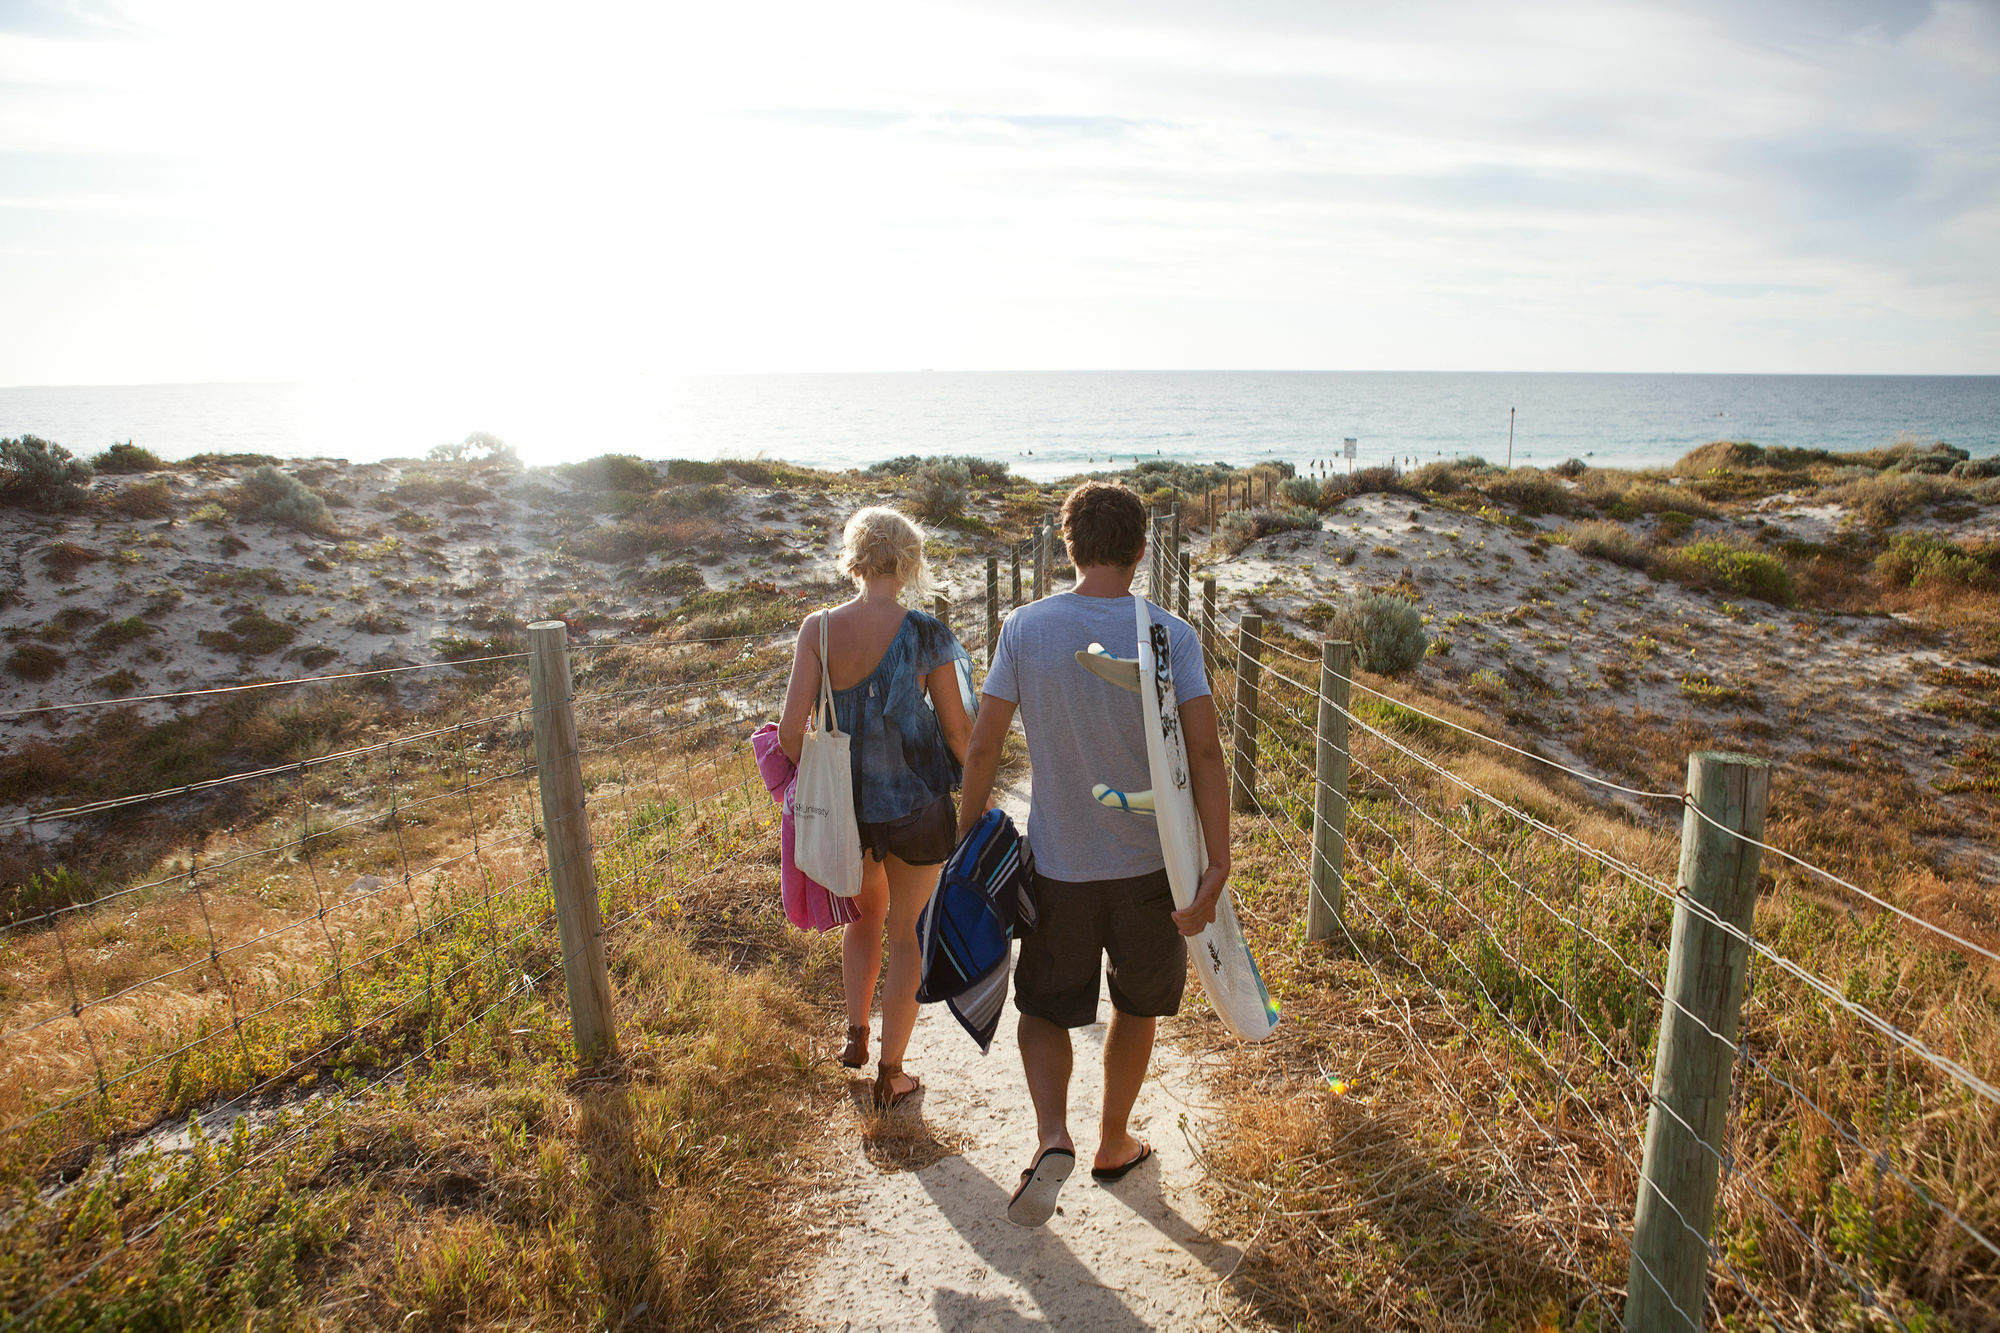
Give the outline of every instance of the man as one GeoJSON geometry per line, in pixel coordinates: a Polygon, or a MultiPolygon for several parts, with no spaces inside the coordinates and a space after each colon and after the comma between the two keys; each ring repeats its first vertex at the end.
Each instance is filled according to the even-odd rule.
{"type": "Polygon", "coordinates": [[[1018,707],[1029,751],[1033,786],[1027,835],[1034,851],[1039,924],[1021,944],[1015,990],[1020,1051],[1038,1120],[1039,1151],[1009,1205],[1009,1219],[1025,1227],[1045,1224],[1076,1159],[1066,1119],[1072,1063],[1071,1029],[1095,1023],[1101,959],[1106,960],[1113,1012],[1104,1048],[1104,1098],[1092,1175],[1101,1182],[1119,1179],[1150,1157],[1152,1148],[1130,1133],[1129,1117],[1149,1063],[1158,1018],[1178,1012],[1186,977],[1184,938],[1209,925],[1229,873],[1229,818],[1223,754],[1197,636],[1186,622],[1155,606],[1152,619],[1166,628],[1197,810],[1211,862],[1189,907],[1175,912],[1156,826],[1151,819],[1099,806],[1090,790],[1097,781],[1125,791],[1151,787],[1139,701],[1079,665],[1074,655],[1094,642],[1118,656],[1136,657],[1137,641],[1131,585],[1146,544],[1147,514],[1138,496],[1124,486],[1088,481],[1069,494],[1060,512],[1064,541],[1079,578],[1073,590],[1015,609],[1001,630],[964,768],[960,838],[987,807],[1004,736],[1018,707]]]}

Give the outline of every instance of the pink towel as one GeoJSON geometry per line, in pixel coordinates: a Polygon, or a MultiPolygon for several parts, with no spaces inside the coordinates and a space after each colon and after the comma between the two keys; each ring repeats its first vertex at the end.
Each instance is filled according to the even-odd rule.
{"type": "Polygon", "coordinates": [[[760,773],[774,799],[781,805],[781,896],[787,918],[794,927],[825,932],[860,919],[854,899],[835,896],[797,867],[794,858],[793,798],[797,768],[780,746],[776,724],[766,723],[753,733],[752,742],[760,773]]]}

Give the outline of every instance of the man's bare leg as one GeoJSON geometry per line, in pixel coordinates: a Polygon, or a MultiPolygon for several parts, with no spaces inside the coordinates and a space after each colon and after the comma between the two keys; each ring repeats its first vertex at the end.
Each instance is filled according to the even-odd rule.
{"type": "Polygon", "coordinates": [[[1099,1142],[1092,1169],[1105,1170],[1127,1164],[1140,1154],[1144,1145],[1130,1133],[1129,1119],[1148,1068],[1156,1033],[1157,1019],[1130,1015],[1114,1008],[1104,1048],[1104,1095],[1099,1142]]]}
{"type": "Polygon", "coordinates": [[[1047,1020],[1023,1014],[1019,1018],[1017,1037],[1027,1082],[1037,1115],[1040,1150],[1058,1148],[1074,1152],[1074,1146],[1066,1123],[1067,1097],[1072,1070],[1073,1053],[1069,1030],[1047,1020]]]}

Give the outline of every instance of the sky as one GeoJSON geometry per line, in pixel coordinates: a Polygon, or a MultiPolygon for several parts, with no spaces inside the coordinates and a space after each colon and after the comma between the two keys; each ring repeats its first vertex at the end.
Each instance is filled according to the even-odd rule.
{"type": "Polygon", "coordinates": [[[0,384],[106,384],[407,376],[566,381],[653,374],[941,369],[1245,368],[2000,373],[2000,3],[1790,0],[1670,4],[1364,4],[1202,0],[565,5],[177,0],[0,0],[0,384]]]}

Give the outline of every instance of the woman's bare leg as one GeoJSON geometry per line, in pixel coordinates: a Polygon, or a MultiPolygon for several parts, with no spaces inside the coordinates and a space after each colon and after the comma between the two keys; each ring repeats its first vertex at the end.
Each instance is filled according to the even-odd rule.
{"type": "Polygon", "coordinates": [[[852,1027],[869,1027],[874,991],[881,967],[883,929],[891,904],[890,884],[883,865],[864,852],[862,888],[855,901],[861,916],[843,928],[842,965],[848,1024],[852,1027]]]}
{"type": "MultiPolygon", "coordinates": [[[[888,969],[882,996],[883,1023],[880,1060],[891,1066],[901,1065],[919,1008],[915,993],[920,980],[921,962],[915,925],[936,887],[942,866],[911,866],[892,855],[884,862],[888,883],[888,969]]],[[[893,1089],[900,1092],[911,1085],[905,1081],[893,1089]]]]}

